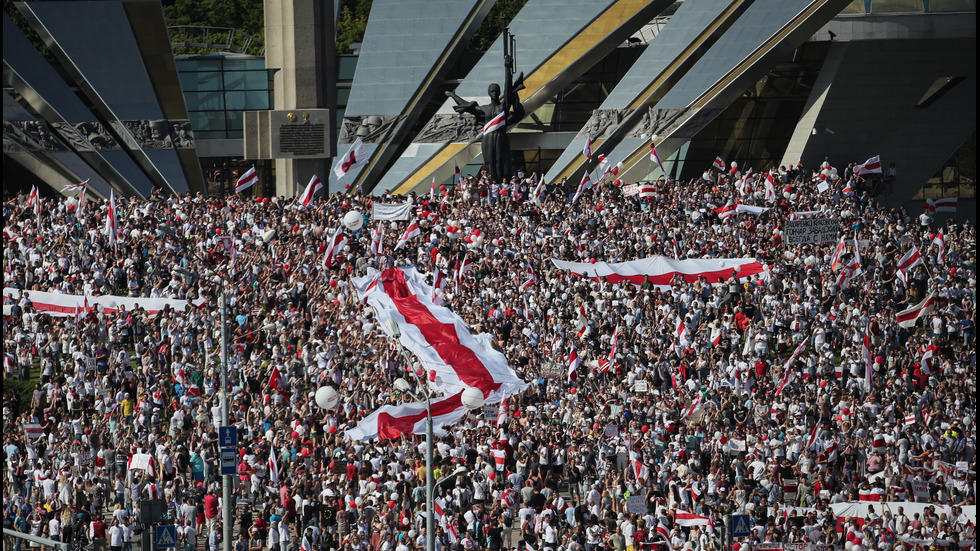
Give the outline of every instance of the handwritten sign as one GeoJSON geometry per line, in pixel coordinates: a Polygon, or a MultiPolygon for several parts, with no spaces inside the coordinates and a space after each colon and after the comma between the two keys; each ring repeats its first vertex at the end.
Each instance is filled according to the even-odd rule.
{"type": "Polygon", "coordinates": [[[786,245],[793,245],[813,243],[828,243],[837,241],[840,224],[837,218],[808,218],[787,221],[784,229],[786,245]]]}

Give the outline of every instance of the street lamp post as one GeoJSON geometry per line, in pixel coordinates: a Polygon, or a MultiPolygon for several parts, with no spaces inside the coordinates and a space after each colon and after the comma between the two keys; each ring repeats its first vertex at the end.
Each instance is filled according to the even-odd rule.
{"type": "MultiPolygon", "coordinates": [[[[395,391],[409,395],[424,406],[426,413],[426,454],[425,458],[426,472],[426,551],[435,551],[434,476],[433,470],[434,454],[433,420],[431,409],[432,393],[416,372],[411,370],[413,374],[419,381],[423,390],[421,397],[412,392],[412,385],[403,378],[395,379],[393,387],[395,391]]],[[[463,392],[461,399],[463,405],[470,409],[477,409],[483,406],[483,392],[476,388],[468,387],[463,392]]],[[[401,334],[400,328],[394,320],[389,319],[384,322],[385,330],[395,341],[407,365],[411,367],[411,359],[407,351],[398,340],[401,334]]]]}

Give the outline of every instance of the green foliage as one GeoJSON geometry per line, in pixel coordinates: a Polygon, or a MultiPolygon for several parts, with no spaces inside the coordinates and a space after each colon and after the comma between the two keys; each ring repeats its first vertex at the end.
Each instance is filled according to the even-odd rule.
{"type": "MultiPolygon", "coordinates": [[[[264,7],[263,0],[163,0],[164,11],[168,26],[178,26],[225,27],[240,30],[260,40],[264,40],[264,7]]],[[[212,41],[217,42],[222,38],[218,35],[212,35],[212,41]]],[[[176,53],[205,53],[194,51],[181,51],[176,53]]]]}
{"type": "Polygon", "coordinates": [[[358,43],[363,41],[365,31],[373,0],[342,0],[337,25],[336,53],[341,54],[351,53],[349,48],[352,43],[358,43]]]}
{"type": "Polygon", "coordinates": [[[484,21],[478,29],[467,47],[470,51],[486,52],[524,6],[528,0],[497,0],[484,21]]]}

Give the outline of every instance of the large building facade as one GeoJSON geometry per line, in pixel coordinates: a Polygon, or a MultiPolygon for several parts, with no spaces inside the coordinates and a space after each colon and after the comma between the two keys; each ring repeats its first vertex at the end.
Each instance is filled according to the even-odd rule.
{"type": "MultiPolygon", "coordinates": [[[[86,3],[56,2],[18,4],[18,8],[52,53],[45,59],[10,21],[5,20],[4,160],[55,188],[71,180],[91,179],[97,189],[144,195],[151,189],[227,193],[240,171],[256,165],[263,183],[254,193],[294,196],[315,171],[334,193],[359,188],[369,192],[427,190],[432,180],[450,185],[456,168],[475,174],[482,164],[480,127],[454,112],[445,92],[485,104],[488,84],[504,81],[502,37],[484,53],[467,48],[495,2],[491,0],[374,0],[363,41],[355,54],[336,55],[329,40],[336,11],[322,8],[300,18],[312,0],[266,0],[266,49],[173,57],[159,4],[150,0],[108,0],[86,3]],[[328,145],[312,159],[287,159],[246,153],[248,112],[329,111],[328,145]],[[364,142],[368,161],[342,178],[325,172],[356,138],[364,142]],[[84,39],[75,22],[87,21],[113,35],[112,70],[92,60],[107,44],[84,39]]],[[[516,167],[558,183],[595,170],[598,154],[623,165],[625,182],[662,177],[648,156],[653,136],[665,170],[678,179],[699,175],[716,156],[759,171],[786,164],[814,166],[826,160],[838,166],[877,155],[897,173],[894,202],[909,202],[927,183],[953,187],[969,196],[975,189],[976,64],[975,0],[528,0],[508,25],[516,40],[516,68],[526,76],[519,96],[527,115],[508,129],[516,167]],[[596,154],[589,160],[581,153],[588,140],[596,154]]]]}

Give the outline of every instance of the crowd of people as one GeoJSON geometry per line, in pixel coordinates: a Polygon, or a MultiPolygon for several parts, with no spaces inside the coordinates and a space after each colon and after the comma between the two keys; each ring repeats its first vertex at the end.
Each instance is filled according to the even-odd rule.
{"type": "Polygon", "coordinates": [[[832,550],[973,547],[976,497],[975,226],[952,215],[912,215],[903,208],[883,208],[858,174],[794,166],[772,171],[778,194],[766,196],[761,174],[748,183],[716,170],[689,181],[658,180],[639,194],[607,179],[577,197],[575,184],[538,187],[534,175],[499,184],[477,176],[435,193],[406,197],[334,194],[304,209],[288,198],[174,196],[116,199],[117,243],[106,234],[107,201],[44,196],[37,210],[21,194],[3,202],[4,338],[4,526],[51,539],[120,551],[139,539],[141,510],[151,498],[163,500],[166,521],[177,525],[180,551],[223,546],[218,431],[221,424],[221,293],[226,299],[230,418],[238,433],[233,528],[235,551],[351,550],[406,551],[425,547],[425,439],[417,435],[363,442],[345,439],[345,431],[383,404],[400,402],[392,383],[413,370],[349,283],[369,270],[408,266],[451,281],[441,291],[441,302],[495,342],[529,389],[507,399],[508,417],[476,410],[437,439],[433,471],[441,512],[435,539],[439,550],[622,551],[721,549],[725,516],[748,514],[750,535],[735,539],[735,548],[753,549],[763,542],[808,543],[832,550]],[[760,276],[715,280],[674,278],[669,285],[614,283],[557,269],[551,259],[618,263],[656,255],[678,258],[755,258],[767,268],[760,276]],[[35,309],[31,292],[188,300],[187,308],[87,308],[69,313],[35,309]],[[799,214],[839,220],[845,252],[838,255],[839,242],[785,245],[785,225],[799,214]],[[394,249],[410,221],[386,221],[382,249],[372,253],[372,204],[408,201],[421,233],[394,249]],[[896,315],[932,295],[934,307],[912,327],[899,326],[896,315]],[[337,389],[341,403],[331,411],[317,407],[313,393],[324,385],[337,389]],[[348,236],[345,247],[326,264],[328,241],[339,227],[348,236]],[[899,275],[898,260],[916,246],[925,262],[899,275]],[[859,255],[862,273],[841,287],[840,272],[859,255]],[[343,229],[342,218],[353,210],[364,214],[363,229],[343,229]],[[728,216],[725,204],[767,207],[728,216]],[[571,348],[583,363],[569,374],[571,348]]]}

